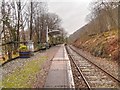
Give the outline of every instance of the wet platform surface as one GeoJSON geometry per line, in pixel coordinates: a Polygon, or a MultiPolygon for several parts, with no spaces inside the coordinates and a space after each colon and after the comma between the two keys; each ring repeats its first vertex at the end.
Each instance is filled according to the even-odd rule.
{"type": "Polygon", "coordinates": [[[45,85],[44,87],[47,88],[74,88],[74,84],[72,72],[70,63],[66,50],[64,45],[61,45],[60,48],[54,57],[52,61],[52,63],[49,71],[48,74],[45,85]]]}

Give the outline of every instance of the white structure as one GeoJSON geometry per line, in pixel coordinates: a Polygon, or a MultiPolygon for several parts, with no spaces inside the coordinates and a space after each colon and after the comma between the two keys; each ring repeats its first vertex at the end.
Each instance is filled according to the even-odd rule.
{"type": "Polygon", "coordinates": [[[27,46],[28,50],[34,52],[34,42],[30,41],[28,41],[27,46]]]}
{"type": "Polygon", "coordinates": [[[51,30],[53,31],[49,31],[48,34],[48,35],[52,36],[53,35],[57,35],[63,33],[59,30],[51,30]]]}
{"type": "Polygon", "coordinates": [[[48,34],[48,28],[47,26],[46,35],[46,41],[47,43],[49,39],[48,34]]]}

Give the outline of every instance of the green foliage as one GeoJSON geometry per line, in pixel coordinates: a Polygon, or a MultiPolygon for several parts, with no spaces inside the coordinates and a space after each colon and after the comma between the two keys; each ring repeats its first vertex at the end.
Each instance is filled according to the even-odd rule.
{"type": "Polygon", "coordinates": [[[19,51],[28,51],[27,46],[22,44],[20,44],[19,51]]]}
{"type": "Polygon", "coordinates": [[[103,58],[107,56],[106,53],[105,49],[104,48],[104,44],[100,43],[99,44],[94,47],[93,47],[91,52],[94,56],[103,57],[103,58]]]}

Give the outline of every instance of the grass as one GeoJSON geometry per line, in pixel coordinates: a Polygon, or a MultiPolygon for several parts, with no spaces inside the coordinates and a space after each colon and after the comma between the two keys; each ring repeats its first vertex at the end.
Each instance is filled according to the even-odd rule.
{"type": "Polygon", "coordinates": [[[43,56],[45,57],[41,57],[39,60],[33,60],[26,63],[24,67],[19,70],[20,69],[15,70],[15,72],[14,72],[3,79],[2,84],[4,88],[32,88],[32,82],[37,78],[35,77],[38,72],[40,72],[41,66],[47,58],[48,57],[43,56]]]}

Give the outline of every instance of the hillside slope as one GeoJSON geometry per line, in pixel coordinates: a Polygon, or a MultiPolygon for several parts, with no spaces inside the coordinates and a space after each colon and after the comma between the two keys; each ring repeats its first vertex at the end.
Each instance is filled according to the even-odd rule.
{"type": "Polygon", "coordinates": [[[90,36],[88,39],[83,41],[83,40],[80,39],[82,38],[78,38],[75,42],[74,40],[73,45],[79,48],[87,51],[91,53],[92,55],[104,58],[108,58],[113,60],[117,60],[118,59],[120,55],[118,54],[120,54],[119,45],[118,45],[120,42],[118,42],[118,31],[116,30],[112,30],[98,34],[90,36]]]}

